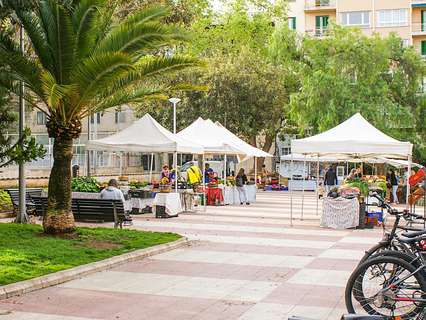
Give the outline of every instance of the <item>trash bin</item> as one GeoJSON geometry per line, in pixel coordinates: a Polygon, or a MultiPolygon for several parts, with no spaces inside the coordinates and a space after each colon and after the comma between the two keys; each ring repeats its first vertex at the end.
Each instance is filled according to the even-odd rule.
{"type": "Polygon", "coordinates": [[[365,227],[365,223],[366,209],[366,205],[363,201],[359,206],[359,224],[357,228],[358,229],[364,229],[365,227]]]}

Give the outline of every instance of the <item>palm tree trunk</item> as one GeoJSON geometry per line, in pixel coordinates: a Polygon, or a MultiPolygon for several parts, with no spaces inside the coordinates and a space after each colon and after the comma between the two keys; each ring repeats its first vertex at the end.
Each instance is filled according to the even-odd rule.
{"type": "Polygon", "coordinates": [[[73,139],[68,136],[65,137],[60,135],[55,138],[53,148],[53,153],[54,161],[49,180],[48,201],[48,209],[43,221],[44,232],[53,234],[74,232],[75,227],[74,218],[71,209],[71,198],[72,194],[71,189],[71,163],[73,155],[73,139]]]}

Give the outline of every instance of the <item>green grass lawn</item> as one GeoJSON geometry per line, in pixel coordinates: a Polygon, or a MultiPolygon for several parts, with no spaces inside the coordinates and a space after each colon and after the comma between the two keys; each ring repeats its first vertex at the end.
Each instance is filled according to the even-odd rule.
{"type": "Polygon", "coordinates": [[[66,237],[57,237],[44,235],[40,225],[21,225],[9,223],[0,223],[0,286],[32,278],[96,261],[131,251],[169,242],[179,239],[179,235],[171,233],[148,232],[132,230],[124,230],[108,228],[77,228],[75,233],[66,237]]]}

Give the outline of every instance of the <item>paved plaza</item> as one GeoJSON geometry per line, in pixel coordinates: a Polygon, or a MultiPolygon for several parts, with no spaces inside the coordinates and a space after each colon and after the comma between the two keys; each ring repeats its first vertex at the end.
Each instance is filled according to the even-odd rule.
{"type": "MultiPolygon", "coordinates": [[[[135,218],[134,228],[146,230],[177,232],[194,240],[191,246],[164,253],[141,261],[129,263],[111,270],[0,302],[0,320],[54,320],[135,319],[165,320],[192,319],[203,320],[212,319],[264,320],[286,319],[291,315],[307,316],[316,319],[338,319],[344,311],[344,287],[347,279],[365,250],[377,242],[381,235],[380,230],[331,230],[319,228],[319,217],[316,213],[316,202],[314,194],[308,194],[305,198],[304,220],[296,219],[292,228],[289,223],[290,201],[288,193],[274,192],[259,192],[257,203],[246,206],[209,207],[206,212],[183,214],[178,218],[161,220],[139,216],[135,218]]],[[[300,218],[301,196],[297,195],[294,201],[294,216],[300,218]]]]}

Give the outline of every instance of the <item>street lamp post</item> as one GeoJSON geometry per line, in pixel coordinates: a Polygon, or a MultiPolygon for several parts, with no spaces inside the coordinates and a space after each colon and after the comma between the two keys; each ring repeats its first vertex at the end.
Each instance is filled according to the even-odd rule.
{"type": "MultiPolygon", "coordinates": [[[[173,133],[176,134],[176,105],[182,100],[178,98],[170,98],[169,101],[170,102],[173,104],[173,133]]],[[[175,192],[177,192],[178,183],[178,179],[177,160],[177,149],[174,153],[173,159],[175,171],[175,192]]]]}

